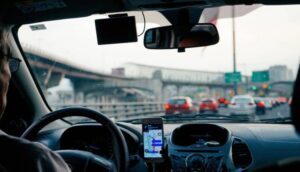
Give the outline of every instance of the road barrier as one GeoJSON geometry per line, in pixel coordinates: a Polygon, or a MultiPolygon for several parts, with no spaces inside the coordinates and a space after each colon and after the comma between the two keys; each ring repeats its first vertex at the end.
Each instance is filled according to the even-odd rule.
{"type": "Polygon", "coordinates": [[[138,118],[142,118],[154,116],[159,116],[163,115],[164,111],[163,103],[147,102],[133,102],[131,103],[113,103],[109,104],[105,103],[84,103],[76,104],[72,103],[66,104],[50,104],[53,110],[56,110],[68,107],[84,107],[96,110],[105,114],[110,118],[117,121],[124,120],[128,120],[138,118]]]}

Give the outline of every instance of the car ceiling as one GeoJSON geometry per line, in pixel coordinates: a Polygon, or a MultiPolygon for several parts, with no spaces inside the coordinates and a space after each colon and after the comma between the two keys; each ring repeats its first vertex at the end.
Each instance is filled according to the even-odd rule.
{"type": "Polygon", "coordinates": [[[276,4],[295,4],[300,3],[300,0],[0,0],[0,17],[4,23],[13,24],[22,24],[53,20],[88,16],[92,14],[101,14],[106,13],[127,11],[138,10],[164,10],[167,8],[175,8],[193,6],[197,6],[200,8],[213,7],[226,5],[251,4],[265,4],[269,5],[276,4]]]}

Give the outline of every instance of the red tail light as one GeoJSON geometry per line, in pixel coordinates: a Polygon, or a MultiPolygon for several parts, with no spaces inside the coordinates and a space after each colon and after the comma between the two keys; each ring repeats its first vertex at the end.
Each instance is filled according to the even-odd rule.
{"type": "Polygon", "coordinates": [[[186,109],[190,108],[189,104],[185,103],[184,105],[183,103],[183,108],[187,108],[186,109]]]}
{"type": "Polygon", "coordinates": [[[164,107],[166,110],[171,108],[171,105],[169,104],[165,104],[164,107]]]}
{"type": "Polygon", "coordinates": [[[265,106],[264,102],[258,102],[257,105],[259,107],[264,107],[265,106]]]}

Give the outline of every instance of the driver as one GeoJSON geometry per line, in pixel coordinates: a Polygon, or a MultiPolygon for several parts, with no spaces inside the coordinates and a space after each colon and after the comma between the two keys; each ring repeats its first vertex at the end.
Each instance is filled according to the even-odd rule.
{"type": "MultiPolygon", "coordinates": [[[[39,143],[34,143],[24,139],[22,139],[8,135],[0,130],[0,172],[4,171],[33,172],[67,172],[71,171],[67,165],[64,161],[60,156],[43,145],[39,143]]],[[[9,66],[10,60],[11,62],[10,49],[8,43],[8,33],[6,28],[0,23],[0,120],[7,104],[7,98],[6,98],[9,85],[9,81],[11,77],[11,72],[9,66]]]]}
{"type": "Polygon", "coordinates": [[[182,36],[179,42],[178,48],[185,48],[201,46],[205,46],[210,44],[211,40],[215,39],[214,38],[206,32],[190,32],[192,33],[188,33],[182,36]]]}

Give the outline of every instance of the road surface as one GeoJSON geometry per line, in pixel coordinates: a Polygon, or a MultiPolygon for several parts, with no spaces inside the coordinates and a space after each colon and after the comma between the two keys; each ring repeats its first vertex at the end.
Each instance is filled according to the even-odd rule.
{"type": "MultiPolygon", "coordinates": [[[[269,119],[282,118],[290,117],[290,107],[288,104],[284,104],[277,107],[272,108],[271,110],[267,110],[265,115],[256,115],[256,119],[255,120],[257,121],[269,119]]],[[[225,115],[229,115],[230,113],[228,109],[229,108],[220,108],[219,110],[219,114],[225,115]]]]}

